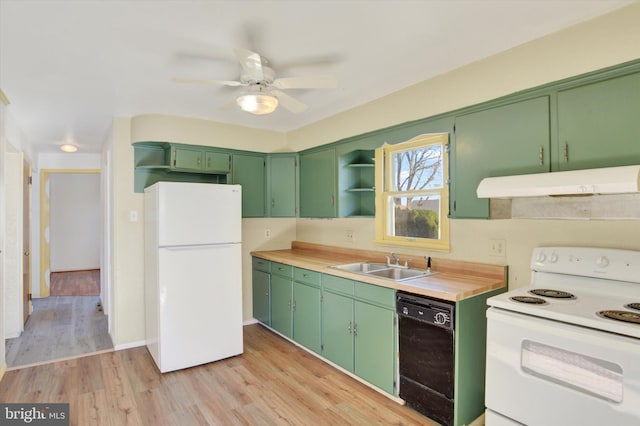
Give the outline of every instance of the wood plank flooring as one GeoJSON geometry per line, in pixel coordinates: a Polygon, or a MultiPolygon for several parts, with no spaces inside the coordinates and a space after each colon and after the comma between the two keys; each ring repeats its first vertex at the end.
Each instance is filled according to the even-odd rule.
{"type": "Polygon", "coordinates": [[[160,374],[145,347],[117,351],[38,366],[8,371],[0,384],[0,402],[69,402],[71,425],[353,425],[436,425],[424,416],[387,398],[281,338],[260,325],[244,326],[244,355],[180,371],[160,374]]]}
{"type": "Polygon", "coordinates": [[[92,270],[69,271],[61,272],[54,272],[50,274],[50,296],[95,296],[100,295],[100,269],[94,269],[92,270]]]}
{"type": "Polygon", "coordinates": [[[97,309],[97,304],[100,300],[98,296],[51,296],[46,298],[33,299],[33,311],[25,325],[25,329],[21,336],[6,340],[6,360],[8,368],[70,357],[114,348],[108,333],[107,316],[97,309]]]}

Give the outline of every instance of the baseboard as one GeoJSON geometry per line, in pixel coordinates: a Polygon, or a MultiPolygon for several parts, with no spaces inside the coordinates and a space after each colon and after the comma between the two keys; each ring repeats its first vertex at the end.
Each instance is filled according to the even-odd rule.
{"type": "Polygon", "coordinates": [[[253,324],[257,324],[258,322],[255,318],[251,318],[253,319],[248,320],[244,322],[243,321],[243,326],[251,325],[253,324]]]}
{"type": "Polygon", "coordinates": [[[115,345],[114,350],[118,351],[137,347],[143,346],[147,345],[145,340],[143,340],[139,341],[131,342],[119,345],[115,345]]]}
{"type": "Polygon", "coordinates": [[[0,366],[0,382],[1,382],[4,375],[7,370],[7,364],[5,363],[4,362],[2,366],[0,366]]]}
{"type": "Polygon", "coordinates": [[[5,334],[5,339],[17,338],[21,336],[22,332],[16,332],[18,333],[13,332],[11,333],[5,334]]]}

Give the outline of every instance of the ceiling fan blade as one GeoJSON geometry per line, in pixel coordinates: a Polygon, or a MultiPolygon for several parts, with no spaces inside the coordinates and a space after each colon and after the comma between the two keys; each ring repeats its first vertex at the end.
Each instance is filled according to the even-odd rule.
{"type": "Polygon", "coordinates": [[[294,113],[299,113],[303,112],[308,109],[308,106],[287,94],[279,90],[271,90],[271,94],[277,97],[281,105],[288,110],[294,113]]]}
{"type": "Polygon", "coordinates": [[[178,78],[174,78],[170,81],[178,83],[188,83],[207,84],[211,84],[228,86],[235,87],[248,85],[238,81],[221,80],[209,79],[200,79],[178,78]]]}
{"type": "Polygon", "coordinates": [[[272,85],[277,88],[282,89],[300,89],[329,88],[333,88],[337,87],[337,81],[334,77],[328,76],[322,77],[291,77],[279,78],[273,81],[272,85]]]}
{"type": "Polygon", "coordinates": [[[262,58],[259,54],[246,49],[236,48],[235,51],[236,56],[242,68],[243,74],[248,74],[254,76],[258,82],[259,81],[264,79],[263,67],[262,58]]]}

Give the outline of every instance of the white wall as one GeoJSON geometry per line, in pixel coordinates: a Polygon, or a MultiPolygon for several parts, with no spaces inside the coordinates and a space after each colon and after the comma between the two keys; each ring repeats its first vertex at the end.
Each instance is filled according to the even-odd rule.
{"type": "Polygon", "coordinates": [[[96,173],[50,173],[49,177],[50,183],[50,237],[51,263],[50,267],[52,272],[99,269],[100,265],[101,221],[100,196],[100,175],[96,173]]]}
{"type": "MultiPolygon", "coordinates": [[[[548,82],[620,63],[640,57],[640,4],[635,4],[613,13],[519,47],[440,76],[379,100],[283,135],[187,118],[150,115],[114,120],[113,155],[113,251],[115,332],[113,336],[116,348],[144,341],[143,295],[143,222],[129,223],[129,211],[142,211],[142,194],[133,193],[133,149],[130,142],[149,140],[179,142],[267,152],[282,151],[297,151],[380,128],[441,113],[548,82]]],[[[520,284],[528,274],[528,258],[532,247],[542,244],[606,245],[615,247],[640,248],[640,229],[637,222],[577,222],[510,220],[496,221],[453,220],[451,226],[452,250],[447,256],[454,258],[509,264],[512,284],[520,284]],[[488,257],[488,245],[491,238],[507,239],[507,256],[499,258],[488,257]]],[[[243,230],[247,243],[243,246],[244,300],[244,319],[251,319],[248,252],[258,247],[278,248],[287,246],[292,239],[360,248],[390,249],[371,245],[373,227],[371,219],[297,220],[294,228],[289,220],[258,219],[243,221],[243,230]],[[262,239],[264,226],[282,230],[282,237],[267,243],[262,239]],[[347,229],[354,230],[356,241],[352,244],[347,243],[341,234],[347,229]]]]}

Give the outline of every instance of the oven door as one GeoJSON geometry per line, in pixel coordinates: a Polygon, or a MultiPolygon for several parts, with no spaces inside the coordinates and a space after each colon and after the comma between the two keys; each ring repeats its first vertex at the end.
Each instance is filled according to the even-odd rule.
{"type": "Polygon", "coordinates": [[[516,313],[491,307],[487,312],[487,357],[485,402],[488,409],[508,418],[530,426],[543,425],[640,425],[640,363],[637,358],[640,353],[640,340],[587,328],[516,313]]]}

